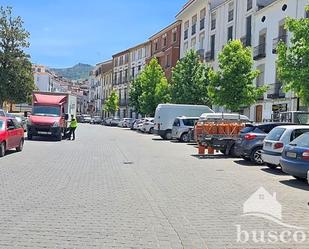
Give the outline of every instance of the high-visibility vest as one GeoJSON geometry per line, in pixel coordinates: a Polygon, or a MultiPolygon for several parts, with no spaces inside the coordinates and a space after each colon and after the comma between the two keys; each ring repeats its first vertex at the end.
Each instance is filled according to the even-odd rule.
{"type": "Polygon", "coordinates": [[[77,121],[74,117],[71,121],[70,126],[72,128],[76,128],[77,126],[77,121]]]}

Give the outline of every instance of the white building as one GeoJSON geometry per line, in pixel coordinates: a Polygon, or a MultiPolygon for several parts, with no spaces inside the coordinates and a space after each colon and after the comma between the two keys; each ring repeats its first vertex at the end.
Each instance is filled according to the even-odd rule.
{"type": "Polygon", "coordinates": [[[268,83],[270,89],[257,104],[244,110],[244,114],[248,115],[252,120],[261,121],[270,119],[276,110],[296,110],[299,108],[297,99],[290,93],[284,94],[278,81],[276,75],[276,63],[277,56],[275,51],[275,47],[279,40],[289,40],[290,36],[283,28],[284,19],[288,16],[295,18],[300,18],[305,16],[305,7],[309,2],[306,0],[190,0],[183,8],[176,17],[178,20],[182,20],[181,55],[181,59],[189,48],[194,48],[198,50],[201,57],[215,69],[218,69],[218,54],[230,39],[239,39],[247,46],[251,46],[253,51],[254,61],[254,67],[261,71],[261,73],[254,84],[261,86],[268,83]],[[205,29],[200,29],[204,15],[206,20],[205,29]],[[205,33],[205,41],[201,40],[205,33]],[[204,9],[206,9],[206,13],[204,14],[204,9]]]}

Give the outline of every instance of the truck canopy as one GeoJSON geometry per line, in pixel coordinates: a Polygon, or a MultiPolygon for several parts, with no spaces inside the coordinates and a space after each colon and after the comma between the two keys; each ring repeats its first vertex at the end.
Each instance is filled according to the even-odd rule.
{"type": "Polygon", "coordinates": [[[34,93],[33,96],[33,102],[34,104],[49,105],[60,105],[64,104],[67,100],[67,96],[65,95],[49,95],[37,93],[34,93]]]}

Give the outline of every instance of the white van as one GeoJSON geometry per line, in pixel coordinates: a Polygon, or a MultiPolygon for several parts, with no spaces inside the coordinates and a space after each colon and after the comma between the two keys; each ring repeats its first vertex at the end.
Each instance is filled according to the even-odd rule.
{"type": "Polygon", "coordinates": [[[249,118],[247,116],[233,113],[204,113],[200,116],[199,121],[209,121],[211,122],[223,120],[226,121],[237,121],[246,122],[250,122],[249,118]]]}
{"type": "Polygon", "coordinates": [[[213,109],[212,111],[208,106],[200,105],[193,105],[171,104],[159,104],[156,109],[154,121],[155,124],[154,129],[154,133],[160,135],[163,139],[167,139],[168,140],[172,138],[172,129],[174,121],[176,117],[184,116],[193,117],[198,117],[202,115],[204,113],[213,113],[213,109]]]}

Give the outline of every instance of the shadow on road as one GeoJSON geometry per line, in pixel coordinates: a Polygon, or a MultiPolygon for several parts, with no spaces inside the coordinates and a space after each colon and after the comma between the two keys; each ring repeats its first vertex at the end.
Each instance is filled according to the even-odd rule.
{"type": "Polygon", "coordinates": [[[290,187],[291,187],[307,191],[309,191],[309,184],[305,181],[307,180],[302,180],[293,179],[289,180],[285,180],[279,181],[281,183],[290,187]]]}
{"type": "Polygon", "coordinates": [[[205,154],[206,155],[201,155],[195,154],[197,155],[191,155],[191,156],[196,158],[199,159],[228,159],[231,158],[222,154],[209,155],[205,154]]]}
{"type": "Polygon", "coordinates": [[[267,167],[268,168],[262,168],[261,170],[265,172],[270,174],[282,176],[287,175],[287,174],[282,171],[280,167],[279,169],[279,167],[275,169],[271,169],[267,167]]]}
{"type": "MultiPolygon", "coordinates": [[[[54,137],[46,136],[47,137],[43,136],[36,136],[31,140],[29,140],[26,136],[25,139],[26,141],[31,142],[59,142],[61,141],[57,141],[54,137]]],[[[67,139],[63,139],[61,140],[65,140],[67,139]]]]}
{"type": "Polygon", "coordinates": [[[240,166],[247,167],[258,166],[260,166],[250,161],[243,160],[239,159],[240,160],[235,160],[234,163],[240,166]]]}

